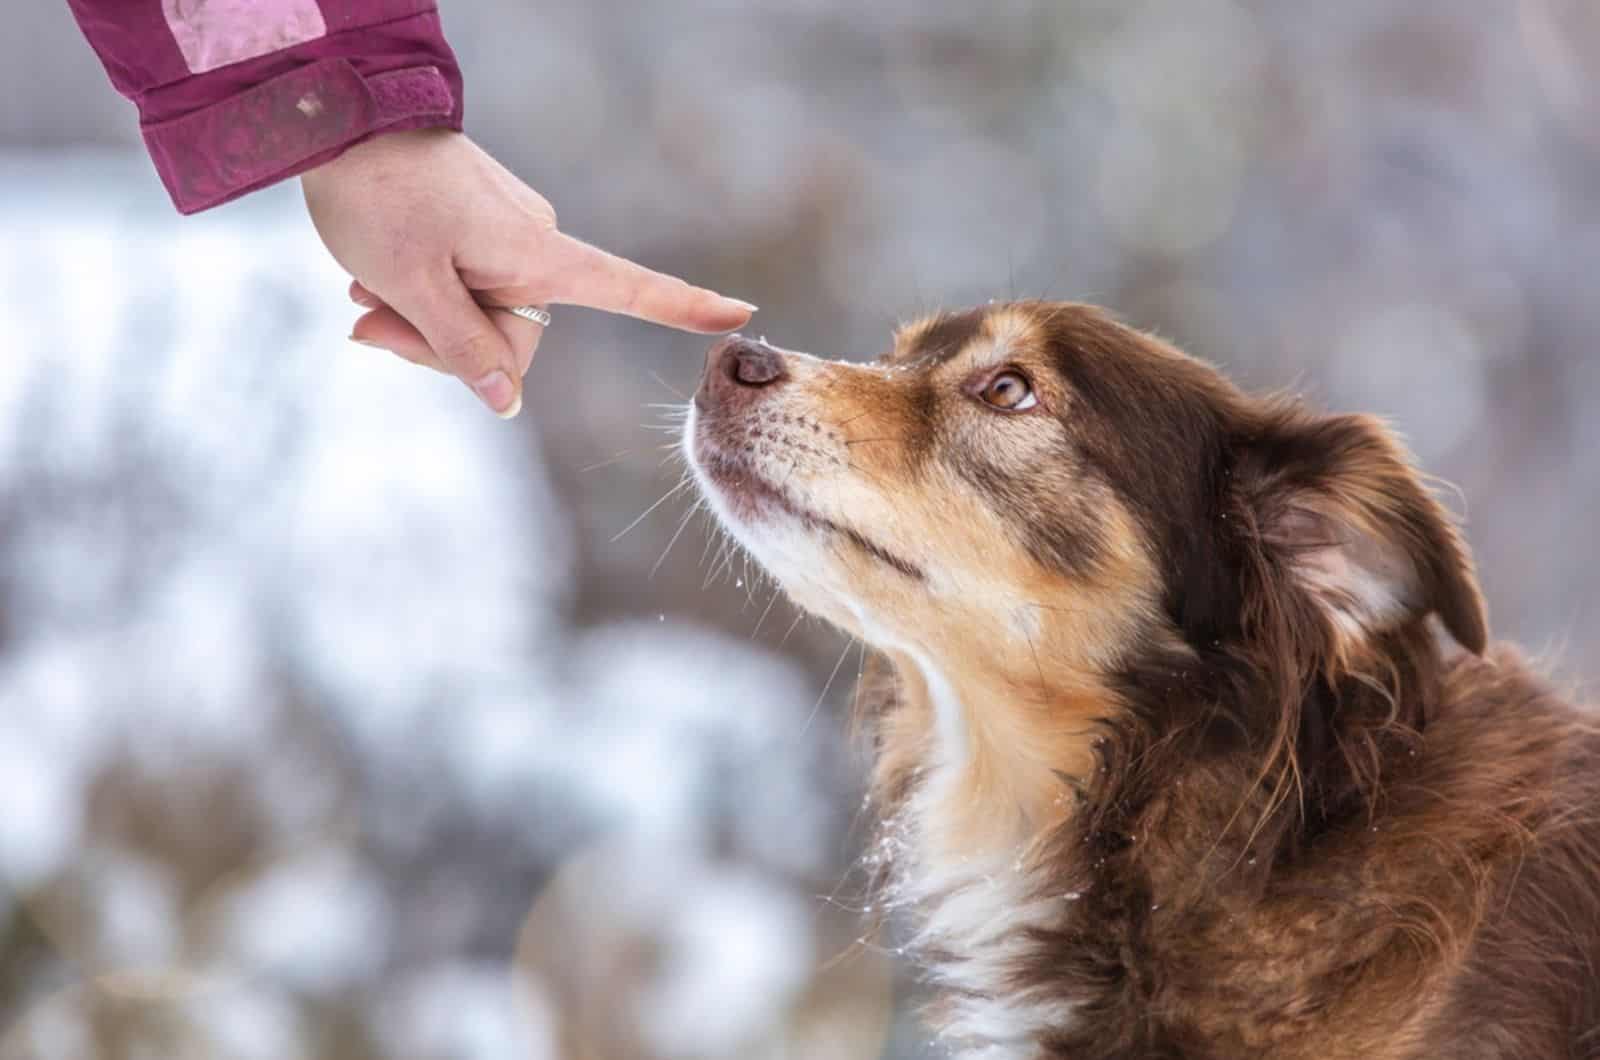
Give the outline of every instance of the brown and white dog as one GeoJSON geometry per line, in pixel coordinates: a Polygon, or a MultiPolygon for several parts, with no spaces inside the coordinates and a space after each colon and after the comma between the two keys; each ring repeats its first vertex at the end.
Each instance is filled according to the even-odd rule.
{"type": "Polygon", "coordinates": [[[1464,543],[1391,434],[1371,417],[1315,414],[1289,399],[1247,397],[1210,367],[1085,305],[1026,302],[939,316],[902,330],[891,354],[871,365],[825,360],[733,337],[712,348],[684,437],[693,469],[719,518],[798,603],[876,648],[865,718],[876,756],[872,790],[883,824],[870,852],[885,905],[909,915],[913,949],[939,999],[930,1015],[954,1053],[973,1058],[1600,1058],[1600,732],[1504,646],[1489,647],[1483,603],[1464,543]]]}

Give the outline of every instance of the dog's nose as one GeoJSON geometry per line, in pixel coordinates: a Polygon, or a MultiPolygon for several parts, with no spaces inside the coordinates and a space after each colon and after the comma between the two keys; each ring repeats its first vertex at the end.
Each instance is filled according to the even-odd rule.
{"type": "Polygon", "coordinates": [[[703,407],[716,403],[751,399],[761,390],[776,386],[789,378],[783,354],[771,346],[749,340],[739,335],[732,335],[713,345],[708,352],[702,382],[696,394],[696,402],[703,407]]]}

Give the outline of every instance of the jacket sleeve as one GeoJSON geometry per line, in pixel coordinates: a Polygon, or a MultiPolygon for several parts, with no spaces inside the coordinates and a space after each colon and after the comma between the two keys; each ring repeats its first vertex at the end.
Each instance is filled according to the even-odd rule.
{"type": "Polygon", "coordinates": [[[74,14],[118,90],[137,104],[143,138],[164,184],[181,213],[194,213],[309,169],[376,133],[431,126],[461,129],[462,89],[459,68],[445,38],[432,0],[68,0],[74,14]]]}

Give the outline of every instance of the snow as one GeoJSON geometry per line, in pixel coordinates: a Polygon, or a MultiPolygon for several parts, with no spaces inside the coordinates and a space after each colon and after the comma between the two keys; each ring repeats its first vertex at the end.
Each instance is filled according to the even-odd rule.
{"type": "Polygon", "coordinates": [[[631,1041],[647,1041],[657,1056],[676,1058],[784,1056],[773,1043],[782,1037],[824,953],[795,941],[807,937],[812,908],[802,896],[777,888],[769,874],[712,860],[678,838],[632,831],[570,862],[544,890],[524,925],[518,957],[519,980],[541,996],[554,995],[557,1004],[596,1006],[596,1010],[575,1012],[571,1024],[578,1039],[605,1055],[631,1041]],[[585,989],[585,984],[605,984],[603,993],[585,989]],[[647,875],[633,870],[640,865],[650,866],[647,875]]]}
{"type": "Polygon", "coordinates": [[[781,1023],[785,1013],[809,978],[814,954],[790,941],[805,937],[808,909],[802,901],[774,890],[766,880],[742,872],[712,873],[681,888],[688,901],[660,912],[666,922],[661,968],[642,1000],[640,1014],[648,1037],[665,1056],[689,1058],[735,1055],[743,1043],[762,1036],[781,1023]]]}
{"type": "Polygon", "coordinates": [[[520,988],[502,967],[478,963],[461,962],[421,968],[404,976],[379,1002],[376,1029],[388,1055],[400,1060],[442,1060],[448,1058],[506,1057],[521,1060],[555,1060],[559,1055],[554,1037],[553,1017],[535,993],[520,988]]]}
{"type": "Polygon", "coordinates": [[[341,850],[312,851],[269,867],[256,878],[231,885],[218,913],[228,953],[235,955],[242,966],[295,989],[327,994],[369,980],[386,957],[385,940],[391,936],[390,913],[382,884],[370,871],[341,850]]]}

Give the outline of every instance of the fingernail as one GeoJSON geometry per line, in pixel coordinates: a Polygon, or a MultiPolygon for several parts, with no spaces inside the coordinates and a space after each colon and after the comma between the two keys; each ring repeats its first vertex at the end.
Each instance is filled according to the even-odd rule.
{"type": "Polygon", "coordinates": [[[759,311],[759,307],[743,300],[732,298],[727,298],[728,301],[743,308],[749,312],[754,313],[759,311]]]}
{"type": "Polygon", "coordinates": [[[377,349],[387,349],[375,341],[351,335],[348,341],[367,347],[377,349]]]}
{"type": "Polygon", "coordinates": [[[520,410],[521,403],[510,378],[504,371],[496,370],[485,375],[471,384],[473,390],[484,403],[499,416],[508,419],[514,417],[520,410]]]}

